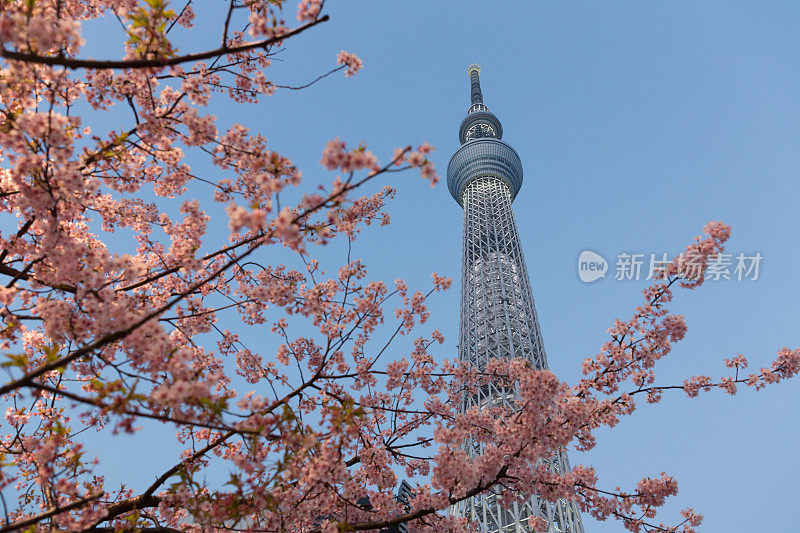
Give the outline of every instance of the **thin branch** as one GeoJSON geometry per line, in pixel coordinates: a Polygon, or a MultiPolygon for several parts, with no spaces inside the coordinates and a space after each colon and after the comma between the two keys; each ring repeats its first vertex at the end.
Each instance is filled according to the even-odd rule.
{"type": "Polygon", "coordinates": [[[343,69],[348,65],[342,65],[328,72],[319,76],[312,81],[300,86],[295,86],[275,85],[276,88],[288,89],[293,90],[298,90],[306,88],[311,86],[334,73],[343,69]]]}

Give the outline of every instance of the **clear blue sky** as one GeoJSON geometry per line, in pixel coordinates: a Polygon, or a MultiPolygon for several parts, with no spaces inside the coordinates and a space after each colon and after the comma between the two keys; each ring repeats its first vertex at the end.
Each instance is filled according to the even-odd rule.
{"type": "MultiPolygon", "coordinates": [[[[331,67],[340,48],[358,53],[366,68],[356,78],[332,77],[302,92],[282,92],[255,107],[231,104],[216,114],[266,133],[273,147],[298,162],[308,183],[328,182],[332,177],[317,164],[325,141],[338,136],[352,145],[364,141],[384,161],[393,147],[427,140],[436,147],[434,161],[442,173],[457,145],[457,128],[468,106],[467,64],[481,63],[484,100],[503,122],[505,136],[522,158],[526,179],[514,205],[551,368],[569,383],[578,379],[580,360],[597,352],[614,317],[628,318],[646,282],[603,280],[587,286],[576,277],[576,258],[587,247],[613,259],[618,252],[676,253],[711,219],[734,225],[729,251],[763,254],[760,280],[710,283],[693,293],[679,290],[673,310],[687,316],[688,337],[658,367],[661,384],[675,384],[694,374],[720,375],[723,358],[741,351],[758,368],[772,360],[779,346],[800,346],[796,306],[800,292],[799,210],[800,128],[800,4],[793,2],[527,2],[381,2],[354,0],[328,4],[331,21],[291,41],[269,79],[299,85],[331,67]]],[[[598,447],[589,453],[570,452],[572,462],[595,465],[603,487],[630,487],[642,476],[666,471],[678,477],[680,493],[666,505],[664,520],[675,520],[678,510],[691,505],[706,516],[702,532],[800,530],[800,508],[795,504],[800,457],[797,453],[800,384],[794,380],[759,392],[744,390],[735,399],[714,391],[691,401],[682,393],[669,394],[655,407],[644,405],[612,431],[600,431],[598,447]]],[[[372,277],[390,280],[404,276],[411,286],[428,286],[431,271],[451,274],[459,284],[462,211],[442,185],[432,189],[414,173],[391,177],[398,190],[389,228],[368,232],[355,250],[366,259],[372,277]]],[[[432,303],[432,323],[449,338],[439,357],[455,357],[459,302],[458,286],[432,303]]],[[[623,531],[618,522],[598,523],[584,515],[587,532],[623,531]]],[[[193,49],[206,48],[202,32],[194,32],[193,49]]]]}

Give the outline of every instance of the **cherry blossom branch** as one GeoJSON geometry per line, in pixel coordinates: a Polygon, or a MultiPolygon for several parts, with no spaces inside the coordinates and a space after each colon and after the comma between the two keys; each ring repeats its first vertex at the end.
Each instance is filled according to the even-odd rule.
{"type": "MultiPolygon", "coordinates": [[[[292,223],[296,223],[311,214],[330,204],[349,192],[358,188],[379,175],[385,172],[392,172],[391,166],[401,159],[411,148],[407,148],[397,155],[387,164],[376,172],[362,179],[354,184],[348,184],[340,190],[335,193],[330,195],[321,203],[305,210],[293,218],[292,223]]],[[[255,235],[243,239],[233,244],[204,256],[199,260],[206,261],[262,239],[269,235],[266,231],[259,231],[255,235]]],[[[178,272],[181,267],[177,265],[166,269],[144,279],[130,284],[120,288],[119,291],[128,291],[140,287],[157,280],[165,276],[178,272]]]]}
{"type": "Polygon", "coordinates": [[[13,531],[17,531],[59,514],[79,508],[100,498],[102,493],[82,498],[62,507],[56,507],[33,517],[0,527],[0,533],[5,533],[13,531]]]}
{"type": "MultiPolygon", "coordinates": [[[[368,522],[363,522],[352,524],[347,524],[347,529],[353,531],[360,531],[384,528],[413,521],[436,513],[440,510],[433,507],[428,507],[397,516],[393,518],[368,522]]],[[[448,498],[448,503],[452,505],[470,498],[492,488],[505,478],[508,471],[508,466],[506,465],[499,470],[495,478],[486,482],[481,481],[477,486],[472,489],[467,491],[461,497],[452,497],[448,498]]],[[[322,533],[322,529],[317,528],[310,531],[310,533],[322,533]]]]}
{"type": "Polygon", "coordinates": [[[105,411],[131,416],[136,416],[160,421],[173,423],[177,425],[196,426],[214,430],[254,435],[265,437],[261,432],[244,429],[233,429],[227,426],[217,425],[204,422],[197,420],[182,420],[166,415],[145,412],[136,410],[122,409],[119,406],[106,404],[98,400],[91,398],[86,398],[68,391],[40,383],[36,382],[32,382],[26,385],[31,388],[48,392],[55,395],[59,395],[79,403],[93,406],[105,411]]]}
{"type": "MultiPolygon", "coordinates": [[[[242,433],[242,430],[230,430],[211,443],[193,453],[192,456],[178,463],[165,472],[140,495],[114,504],[106,508],[108,515],[96,524],[107,521],[127,512],[134,510],[158,506],[161,499],[153,495],[158,488],[171,477],[188,465],[222,444],[235,435],[242,433]]],[[[258,414],[263,415],[270,414],[280,407],[287,404],[292,398],[301,394],[304,389],[312,385],[313,379],[302,384],[279,401],[275,402],[266,410],[258,414]]]]}
{"type": "Polygon", "coordinates": [[[100,347],[124,338],[150,320],[158,316],[201,287],[209,283],[218,277],[239,260],[251,254],[258,247],[254,247],[247,250],[235,259],[229,261],[222,267],[208,277],[197,282],[162,306],[148,314],[130,326],[126,328],[104,336],[92,343],[62,358],[44,365],[7,384],[0,387],[0,395],[20,387],[28,385],[34,379],[48,372],[62,367],[81,357],[90,353],[100,347]]]}
{"type": "MultiPolygon", "coordinates": [[[[15,235],[15,239],[18,239],[25,235],[37,218],[31,217],[26,220],[15,235]]],[[[0,266],[2,263],[7,256],[9,250],[5,249],[0,253],[0,266]]]]}
{"type": "Polygon", "coordinates": [[[66,291],[64,292],[77,293],[77,288],[73,286],[65,284],[47,284],[34,278],[28,272],[15,269],[6,265],[0,264],[0,273],[11,277],[15,280],[31,281],[31,280],[51,288],[66,291]]]}
{"type": "Polygon", "coordinates": [[[149,494],[142,494],[142,495],[124,500],[110,505],[105,508],[108,513],[108,515],[97,523],[98,524],[109,520],[131,511],[144,509],[158,507],[162,500],[160,497],[149,494]]]}
{"type": "Polygon", "coordinates": [[[280,35],[260,41],[234,46],[223,45],[216,49],[198,53],[174,57],[167,57],[151,59],[107,60],[73,59],[63,55],[51,56],[44,56],[37,54],[13,51],[4,48],[0,49],[0,56],[6,59],[24,62],[54,66],[61,66],[71,69],[116,69],[161,68],[221,56],[221,55],[238,53],[256,49],[265,49],[271,45],[285,40],[301,33],[318,24],[328,21],[330,17],[326,14],[312,21],[280,35]]]}

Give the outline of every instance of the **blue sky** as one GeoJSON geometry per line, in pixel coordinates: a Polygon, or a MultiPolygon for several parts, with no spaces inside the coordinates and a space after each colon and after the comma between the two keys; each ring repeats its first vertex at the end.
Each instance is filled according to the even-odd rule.
{"type": "MultiPolygon", "coordinates": [[[[800,345],[796,307],[800,290],[799,211],[800,125],[800,4],[792,2],[523,2],[380,2],[355,0],[326,3],[332,20],[292,40],[269,77],[280,84],[301,84],[330,69],[340,48],[359,54],[366,66],[356,78],[331,77],[306,90],[281,92],[254,107],[229,103],[213,110],[224,122],[241,122],[265,134],[274,148],[297,162],[308,184],[327,183],[333,177],[317,163],[326,141],[338,136],[352,145],[362,142],[385,161],[394,147],[428,141],[435,146],[434,161],[442,174],[457,146],[457,128],[469,104],[466,65],[481,63],[484,100],[504,124],[504,137],[521,155],[526,179],[514,205],[551,368],[570,384],[578,378],[581,359],[598,351],[614,318],[628,318],[646,281],[615,281],[612,275],[588,286],[578,280],[576,262],[580,251],[591,248],[613,261],[618,252],[656,253],[680,251],[709,219],[734,225],[729,251],[763,255],[759,280],[710,282],[696,292],[678,291],[672,309],[687,316],[688,336],[658,368],[661,384],[675,384],[694,374],[721,375],[723,358],[741,351],[757,369],[772,360],[778,347],[800,345]]],[[[793,380],[756,393],[747,389],[734,398],[713,391],[693,400],[680,393],[667,394],[659,406],[644,406],[613,429],[599,432],[598,446],[589,453],[570,452],[572,463],[594,464],[603,487],[632,487],[639,478],[665,470],[678,478],[680,493],[665,506],[664,520],[673,520],[682,507],[691,506],[706,516],[702,532],[759,531],[781,523],[785,530],[800,526],[795,482],[800,466],[797,450],[799,384],[793,380]]],[[[455,288],[431,302],[432,324],[448,338],[438,357],[455,357],[458,318],[462,212],[442,184],[432,189],[415,172],[389,177],[399,194],[391,204],[392,226],[364,234],[354,250],[365,259],[372,277],[389,280],[405,276],[410,286],[428,287],[432,271],[454,276],[455,288]]],[[[587,532],[622,531],[619,522],[598,523],[584,515],[587,532]]],[[[204,31],[194,31],[186,48],[208,49],[204,31]]],[[[153,479],[157,472],[120,472],[119,477],[153,479]]],[[[343,260],[346,250],[331,249],[322,255],[343,260]]]]}

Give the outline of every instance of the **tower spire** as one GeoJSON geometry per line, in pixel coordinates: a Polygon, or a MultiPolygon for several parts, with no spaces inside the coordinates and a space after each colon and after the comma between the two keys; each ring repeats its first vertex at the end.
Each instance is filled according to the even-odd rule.
{"type": "Polygon", "coordinates": [[[483,103],[483,98],[480,85],[480,75],[481,69],[478,64],[473,63],[467,68],[471,86],[471,104],[483,103]]]}
{"type": "Polygon", "coordinates": [[[480,84],[480,77],[481,67],[477,64],[471,64],[467,70],[470,81],[470,96],[471,104],[464,119],[462,121],[459,131],[459,141],[463,144],[469,141],[480,138],[502,138],[502,126],[499,120],[488,108],[483,102],[483,97],[480,84]]]}

